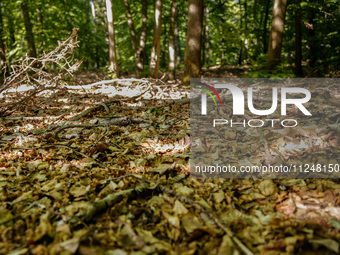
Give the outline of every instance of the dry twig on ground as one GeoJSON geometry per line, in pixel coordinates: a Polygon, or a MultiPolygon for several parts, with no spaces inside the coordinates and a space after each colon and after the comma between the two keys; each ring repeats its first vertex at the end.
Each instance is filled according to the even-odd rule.
{"type": "MultiPolygon", "coordinates": [[[[4,92],[9,89],[18,87],[22,85],[32,86],[38,90],[41,91],[48,87],[56,87],[60,85],[60,82],[65,74],[71,74],[77,70],[81,64],[81,61],[76,61],[73,65],[74,53],[74,49],[78,47],[77,34],[78,29],[74,28],[72,33],[68,39],[59,43],[59,45],[52,51],[48,53],[44,53],[40,58],[27,57],[21,61],[20,64],[12,65],[10,75],[4,80],[4,84],[0,88],[0,93],[4,92]],[[54,66],[62,71],[57,74],[47,72],[47,70],[54,66]]],[[[0,115],[2,116],[9,111],[13,111],[13,108],[21,106],[23,104],[15,104],[11,103],[0,106],[0,115]]],[[[28,101],[25,98],[19,102],[28,101]]],[[[31,95],[25,96],[30,97],[31,95]]]]}

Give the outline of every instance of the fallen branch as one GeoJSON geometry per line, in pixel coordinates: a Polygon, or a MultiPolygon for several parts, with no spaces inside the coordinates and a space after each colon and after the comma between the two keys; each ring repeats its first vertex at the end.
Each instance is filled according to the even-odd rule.
{"type": "Polygon", "coordinates": [[[98,124],[80,124],[68,125],[62,126],[55,131],[54,134],[54,136],[57,140],[58,138],[58,134],[62,131],[69,128],[88,128],[101,127],[111,125],[128,126],[131,122],[130,118],[126,117],[121,117],[123,118],[115,118],[107,122],[102,123],[98,124]]]}
{"type": "MultiPolygon", "coordinates": [[[[120,202],[123,198],[127,197],[131,197],[137,193],[141,193],[149,189],[153,190],[159,185],[155,186],[150,186],[149,183],[150,181],[144,178],[143,177],[143,182],[139,185],[133,188],[125,190],[115,193],[107,195],[106,197],[98,201],[96,201],[89,205],[86,209],[79,212],[76,216],[80,218],[83,218],[85,222],[88,222],[94,218],[94,216],[101,212],[102,212],[111,207],[115,204],[120,202]]],[[[186,174],[182,174],[177,176],[177,178],[174,178],[174,182],[178,182],[186,178],[186,174]]]]}
{"type": "Polygon", "coordinates": [[[150,83],[147,80],[131,78],[127,79],[121,79],[117,78],[117,79],[108,80],[104,80],[97,82],[89,84],[84,85],[72,86],[67,85],[63,87],[67,87],[65,88],[73,90],[78,89],[82,89],[84,87],[90,87],[98,85],[110,84],[116,82],[135,82],[150,83]]]}
{"type": "MultiPolygon", "coordinates": [[[[77,60],[73,65],[74,48],[78,47],[77,34],[78,29],[74,28],[69,38],[62,42],[52,51],[46,54],[44,54],[39,58],[34,58],[26,56],[19,65],[11,65],[12,74],[4,80],[3,84],[0,88],[0,94],[10,88],[22,86],[31,86],[40,92],[44,90],[48,87],[56,87],[60,86],[60,82],[63,78],[64,74],[61,72],[57,75],[49,73],[45,71],[51,65],[57,65],[60,69],[68,74],[72,75],[72,73],[78,69],[82,62],[77,60]]],[[[8,107],[13,107],[13,104],[5,104],[0,109],[0,114],[3,114],[8,111],[8,107]]]]}

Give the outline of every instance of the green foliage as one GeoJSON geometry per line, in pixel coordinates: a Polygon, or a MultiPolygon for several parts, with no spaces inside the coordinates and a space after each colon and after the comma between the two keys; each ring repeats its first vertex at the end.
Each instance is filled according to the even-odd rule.
{"type": "Polygon", "coordinates": [[[255,70],[251,72],[250,72],[243,76],[245,78],[294,78],[295,76],[296,75],[292,72],[291,68],[287,69],[287,67],[283,67],[281,64],[278,68],[272,71],[269,71],[265,69],[255,70]]]}
{"type": "Polygon", "coordinates": [[[268,70],[265,68],[266,62],[266,54],[262,54],[258,57],[257,61],[252,61],[251,67],[250,68],[250,72],[246,73],[243,77],[244,78],[291,78],[295,77],[295,75],[290,65],[284,64],[279,65],[275,70],[268,70]]]}
{"type": "MultiPolygon", "coordinates": [[[[239,65],[250,64],[253,68],[254,73],[247,75],[252,76],[266,77],[272,75],[291,76],[295,57],[295,11],[300,7],[302,15],[302,57],[304,69],[309,70],[319,69],[319,75],[326,73],[332,73],[340,68],[340,40],[339,25],[340,13],[338,0],[323,1],[302,0],[299,6],[294,2],[290,2],[287,9],[281,61],[283,65],[273,72],[263,71],[267,50],[272,16],[272,5],[269,5],[267,23],[264,25],[267,2],[258,0],[222,1],[204,0],[205,7],[209,9],[209,18],[204,18],[204,24],[209,26],[209,48],[204,50],[209,53],[209,61],[205,66],[222,65],[239,65]]],[[[106,67],[108,55],[106,11],[105,1],[100,0],[74,0],[70,1],[40,0],[25,0],[29,9],[36,47],[38,56],[55,48],[59,41],[66,39],[74,27],[79,27],[79,45],[75,57],[84,61],[82,68],[87,69],[102,69],[106,67]],[[91,10],[91,1],[94,3],[96,16],[94,21],[91,10]]],[[[20,7],[22,1],[2,0],[0,5],[3,18],[3,29],[2,38],[6,46],[6,57],[10,63],[25,56],[28,51],[27,43],[25,37],[25,27],[20,7]]],[[[118,63],[122,74],[135,72],[136,68],[133,49],[123,1],[113,1],[115,33],[117,48],[118,63]]],[[[168,48],[170,12],[170,0],[163,0],[162,27],[160,66],[161,71],[166,72],[168,68],[169,56],[168,48]]],[[[187,0],[177,0],[178,14],[176,21],[179,29],[180,52],[181,62],[176,64],[176,69],[183,69],[188,13],[187,0]]],[[[144,76],[148,75],[154,25],[154,1],[148,1],[148,8],[147,35],[144,59],[144,76]]],[[[138,0],[129,0],[137,37],[140,38],[142,23],[142,2],[138,0]]]]}

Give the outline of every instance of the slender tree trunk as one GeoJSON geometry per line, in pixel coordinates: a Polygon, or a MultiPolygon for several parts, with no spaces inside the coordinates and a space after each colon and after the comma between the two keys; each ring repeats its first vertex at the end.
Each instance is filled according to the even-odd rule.
{"type": "Polygon", "coordinates": [[[38,53],[41,54],[43,53],[44,48],[45,44],[44,35],[44,22],[42,10],[43,6],[38,7],[36,10],[38,14],[38,22],[40,26],[40,27],[37,34],[39,48],[38,46],[38,53]]]}
{"type": "MultiPolygon", "coordinates": [[[[243,43],[244,45],[242,38],[240,41],[240,49],[238,63],[240,65],[242,65],[243,57],[243,43]]],[[[240,29],[241,31],[243,26],[242,11],[242,5],[241,0],[239,0],[239,4],[240,16],[240,29]]]]}
{"type": "Polygon", "coordinates": [[[37,56],[33,33],[32,28],[32,24],[30,18],[28,7],[26,1],[27,0],[24,0],[21,4],[21,10],[23,15],[24,23],[26,31],[26,38],[28,46],[29,56],[32,57],[36,58],[37,56]]]}
{"type": "Polygon", "coordinates": [[[208,7],[204,7],[203,27],[202,44],[202,57],[201,66],[205,66],[207,63],[206,57],[208,56],[209,59],[209,27],[208,25],[209,11],[208,7]],[[208,43],[208,47],[206,46],[208,43]]]}
{"type": "Polygon", "coordinates": [[[142,26],[139,44],[138,41],[132,16],[130,9],[130,4],[129,6],[128,0],[123,0],[124,5],[128,22],[128,25],[131,37],[131,41],[132,47],[134,51],[134,55],[137,68],[137,72],[140,76],[141,75],[144,69],[144,57],[146,40],[147,24],[147,0],[142,0],[142,26]]]}
{"type": "Polygon", "coordinates": [[[119,72],[117,58],[116,50],[115,33],[113,19],[113,11],[112,0],[106,0],[106,7],[107,17],[108,27],[109,47],[109,56],[110,70],[113,72],[115,72],[117,77],[119,76],[119,72]]]}
{"type": "MultiPolygon", "coordinates": [[[[1,76],[6,70],[6,62],[5,47],[5,43],[3,37],[3,20],[2,15],[1,0],[0,1],[0,72],[1,76]]],[[[0,81],[1,79],[2,77],[0,77],[0,81]]]]}
{"type": "Polygon", "coordinates": [[[256,17],[258,7],[257,4],[258,6],[258,1],[256,0],[254,1],[253,12],[253,29],[254,31],[257,27],[258,21],[256,17]]]}
{"type": "MultiPolygon", "coordinates": [[[[91,52],[89,43],[90,39],[90,30],[87,29],[85,32],[86,34],[86,39],[84,43],[85,45],[85,49],[87,53],[87,55],[84,59],[84,65],[87,70],[89,67],[89,60],[92,56],[91,57],[91,52]]],[[[90,12],[89,0],[86,0],[85,4],[85,8],[86,22],[88,24],[90,23],[89,10],[90,12]]]]}
{"type": "MultiPolygon", "coordinates": [[[[90,3],[91,7],[92,21],[93,19],[94,29],[94,34],[96,38],[97,36],[97,24],[95,8],[94,2],[91,0],[90,3]]],[[[100,67],[100,63],[98,49],[98,45],[96,41],[95,46],[95,62],[96,68],[98,68],[100,67]]]]}
{"type": "Polygon", "coordinates": [[[174,80],[175,78],[175,24],[176,8],[177,4],[176,0],[171,0],[171,4],[170,21],[169,40],[169,78],[170,80],[174,80]]]}
{"type": "Polygon", "coordinates": [[[205,21],[205,16],[203,19],[202,37],[202,45],[201,50],[202,48],[201,57],[201,66],[202,68],[205,64],[205,50],[206,50],[204,46],[205,46],[206,40],[206,33],[204,23],[205,23],[204,19],[205,21]]]}
{"type": "MultiPolygon", "coordinates": [[[[226,61],[225,60],[225,40],[226,39],[222,38],[221,45],[221,50],[222,48],[221,53],[221,60],[220,65],[222,66],[224,65],[226,61]]],[[[242,55],[242,50],[241,53],[242,55]]]]}
{"type": "Polygon", "coordinates": [[[302,76],[302,43],[301,24],[302,19],[301,16],[301,10],[300,6],[301,0],[296,0],[297,8],[295,12],[295,74],[298,76],[302,76]]]}
{"type": "Polygon", "coordinates": [[[160,44],[161,45],[163,46],[160,49],[160,61],[159,66],[162,68],[168,68],[169,63],[167,60],[166,51],[164,50],[169,49],[168,40],[166,40],[166,35],[168,34],[167,29],[167,23],[162,23],[162,32],[160,44]]]}
{"type": "Polygon", "coordinates": [[[205,9],[205,48],[205,63],[208,67],[209,65],[209,49],[210,45],[209,26],[209,9],[207,6],[205,9]]]}
{"type": "MultiPolygon", "coordinates": [[[[10,46],[11,48],[14,47],[14,44],[16,40],[15,39],[15,33],[13,19],[9,18],[11,19],[8,19],[8,25],[10,37],[9,40],[10,38],[10,46]]],[[[6,10],[6,11],[9,17],[13,17],[13,15],[10,9],[9,11],[7,7],[6,10]]]]}
{"type": "MultiPolygon", "coordinates": [[[[103,8],[104,14],[104,24],[108,24],[107,12],[106,3],[107,0],[103,0],[104,4],[103,6],[106,6],[103,8]]],[[[107,47],[107,49],[109,49],[109,39],[108,26],[105,26],[105,39],[107,47]]],[[[109,61],[110,55],[110,50],[107,51],[107,58],[109,61]]]]}
{"type": "Polygon", "coordinates": [[[181,55],[180,38],[179,34],[178,17],[178,8],[176,8],[176,12],[175,25],[175,48],[176,62],[177,66],[179,66],[181,62],[181,55]]]}
{"type": "Polygon", "coordinates": [[[203,16],[203,0],[188,0],[188,19],[186,45],[184,62],[184,66],[183,83],[189,83],[191,78],[199,77],[201,73],[201,46],[202,38],[203,16]]]}
{"type": "Polygon", "coordinates": [[[145,50],[146,43],[147,25],[147,0],[142,0],[142,26],[140,38],[139,42],[139,46],[136,56],[137,54],[136,62],[137,66],[137,70],[140,75],[141,75],[144,70],[144,66],[145,50]]]}
{"type": "Polygon", "coordinates": [[[240,50],[239,54],[238,63],[240,65],[242,65],[243,57],[243,42],[241,39],[240,44],[240,50]]]}
{"type": "Polygon", "coordinates": [[[273,12],[273,16],[271,30],[269,39],[268,56],[267,65],[267,69],[271,70],[276,68],[276,66],[280,63],[281,57],[282,44],[282,40],[284,28],[286,10],[287,4],[287,0],[274,0],[273,12]]]}
{"type": "Polygon", "coordinates": [[[266,4],[265,9],[265,13],[263,25],[263,34],[262,38],[263,42],[263,53],[267,53],[268,49],[267,38],[267,26],[269,15],[270,3],[272,2],[269,0],[265,0],[266,4]]]}
{"type": "Polygon", "coordinates": [[[315,18],[315,12],[313,8],[311,8],[309,15],[309,22],[310,26],[308,30],[308,34],[309,40],[308,38],[309,52],[310,58],[309,65],[313,67],[315,64],[317,60],[317,59],[316,55],[318,51],[316,46],[315,39],[315,31],[316,27],[315,18]]]}
{"type": "Polygon", "coordinates": [[[247,6],[247,1],[245,0],[244,3],[244,22],[245,32],[244,47],[245,45],[244,52],[244,58],[247,62],[248,58],[248,50],[249,46],[248,39],[248,29],[247,10],[248,9],[247,6]]]}
{"type": "Polygon", "coordinates": [[[90,0],[91,12],[92,18],[94,25],[94,32],[96,35],[97,31],[97,24],[96,15],[94,2],[91,0],[90,0]]]}
{"type": "Polygon", "coordinates": [[[128,0],[123,0],[124,6],[126,10],[126,14],[128,23],[129,31],[130,31],[132,47],[134,51],[135,52],[136,52],[138,47],[137,36],[135,30],[133,21],[132,16],[129,5],[128,0]]]}
{"type": "Polygon", "coordinates": [[[150,76],[153,78],[158,78],[158,74],[160,49],[160,42],[162,30],[162,1],[160,0],[155,0],[155,21],[154,36],[152,49],[150,63],[150,76]]]}

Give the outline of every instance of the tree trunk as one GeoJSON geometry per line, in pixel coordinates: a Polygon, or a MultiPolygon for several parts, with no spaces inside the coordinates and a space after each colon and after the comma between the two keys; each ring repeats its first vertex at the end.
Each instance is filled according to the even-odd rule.
{"type": "Polygon", "coordinates": [[[200,77],[201,71],[201,46],[202,38],[203,16],[203,0],[188,0],[188,19],[186,45],[184,62],[184,66],[183,83],[189,83],[191,78],[200,77]]]}
{"type": "Polygon", "coordinates": [[[181,55],[180,38],[179,34],[178,17],[178,8],[176,8],[176,12],[175,25],[175,48],[176,62],[177,66],[179,66],[181,62],[181,55]]]}
{"type": "Polygon", "coordinates": [[[268,49],[267,42],[267,26],[269,14],[270,5],[271,1],[269,0],[265,0],[266,2],[265,10],[265,14],[263,26],[263,34],[262,38],[263,42],[263,53],[267,53],[268,49]]]}
{"type": "MultiPolygon", "coordinates": [[[[14,47],[15,39],[15,33],[13,19],[9,18],[11,19],[8,19],[8,25],[9,31],[10,47],[12,48],[14,47]]],[[[6,7],[6,12],[9,17],[13,17],[12,11],[7,8],[6,7]]]]}
{"type": "MultiPolygon", "coordinates": [[[[97,22],[96,17],[95,6],[93,1],[90,1],[91,9],[92,18],[94,26],[94,34],[96,38],[97,36],[97,22]]],[[[95,46],[95,64],[96,66],[94,67],[98,68],[100,67],[100,63],[98,49],[98,45],[96,41],[95,46]]]]}
{"type": "MultiPolygon", "coordinates": [[[[6,70],[6,60],[5,49],[5,45],[3,37],[3,20],[2,15],[1,0],[0,1],[0,74],[2,75],[6,70]]],[[[1,79],[3,77],[0,77],[0,81],[1,79]]]]}
{"type": "Polygon", "coordinates": [[[209,27],[208,23],[209,15],[209,11],[208,7],[204,7],[204,12],[203,37],[202,46],[203,44],[202,53],[202,59],[201,66],[208,65],[209,59],[209,27]]]}
{"type": "Polygon", "coordinates": [[[153,78],[158,78],[159,59],[160,51],[160,42],[162,30],[162,1],[160,0],[155,0],[155,21],[154,36],[152,49],[150,63],[150,76],[153,78]]]}
{"type": "MultiPolygon", "coordinates": [[[[249,46],[248,41],[248,28],[247,11],[248,13],[247,8],[248,10],[247,5],[247,1],[245,0],[244,3],[244,23],[245,31],[244,48],[244,58],[247,62],[248,58],[248,50],[249,46]]],[[[254,20],[253,22],[255,22],[254,20]]]]}
{"type": "Polygon", "coordinates": [[[258,4],[257,0],[254,1],[253,12],[253,30],[255,31],[257,28],[258,21],[256,17],[257,15],[256,16],[258,8],[257,4],[258,4]]]}
{"type": "Polygon", "coordinates": [[[134,51],[134,55],[137,68],[137,71],[138,75],[141,75],[144,69],[144,56],[146,40],[147,24],[147,0],[142,0],[142,25],[140,38],[139,43],[137,37],[132,16],[130,9],[130,4],[129,6],[128,0],[124,0],[123,2],[125,7],[129,30],[130,31],[131,41],[132,47],[134,51]]]}
{"type": "MultiPolygon", "coordinates": [[[[90,43],[90,32],[88,29],[84,32],[86,33],[86,38],[84,43],[85,45],[85,49],[87,53],[87,55],[84,59],[84,66],[87,70],[89,67],[89,59],[91,58],[90,43]]],[[[90,19],[89,14],[90,8],[89,4],[90,6],[89,0],[86,0],[85,5],[86,25],[90,23],[90,19]]]]}
{"type": "Polygon", "coordinates": [[[243,42],[241,39],[240,44],[240,48],[238,61],[238,65],[242,65],[243,57],[243,42]]]}
{"type": "Polygon", "coordinates": [[[273,11],[273,16],[270,35],[269,40],[268,54],[267,67],[270,70],[275,69],[280,62],[281,58],[282,42],[283,33],[284,29],[285,17],[287,4],[287,0],[274,0],[273,11]]]}
{"type": "Polygon", "coordinates": [[[308,34],[309,40],[308,38],[309,52],[309,58],[310,56],[309,66],[314,66],[317,60],[317,55],[318,51],[317,49],[317,45],[315,42],[315,31],[316,27],[315,18],[315,12],[313,8],[311,8],[309,15],[309,22],[310,26],[308,30],[308,34]]]}
{"type": "Polygon", "coordinates": [[[132,49],[133,47],[134,52],[136,52],[138,47],[137,38],[135,30],[133,21],[132,16],[129,5],[128,0],[123,0],[124,6],[126,10],[126,15],[129,29],[131,37],[132,49]]]}
{"type": "MultiPolygon", "coordinates": [[[[238,63],[240,65],[242,65],[243,57],[243,43],[244,45],[242,38],[240,41],[240,50],[239,54],[238,63]]],[[[241,0],[239,0],[239,4],[240,20],[240,29],[241,31],[243,26],[242,11],[242,7],[241,0]]]]}
{"type": "Polygon", "coordinates": [[[296,1],[297,8],[295,12],[295,74],[298,76],[302,76],[302,43],[301,24],[302,19],[301,16],[301,10],[300,6],[301,0],[296,0],[295,3],[296,1]]]}
{"type": "Polygon", "coordinates": [[[44,37],[44,24],[43,9],[43,5],[38,5],[40,6],[36,9],[37,15],[38,13],[37,18],[39,24],[39,28],[37,32],[38,44],[38,55],[43,54],[45,46],[45,43],[46,41],[44,37]]]}
{"type": "Polygon", "coordinates": [[[208,67],[209,65],[209,49],[210,45],[209,28],[209,9],[207,6],[205,9],[205,63],[208,67]]]}
{"type": "Polygon", "coordinates": [[[21,9],[23,16],[26,33],[26,38],[28,46],[29,54],[30,57],[32,57],[36,58],[37,56],[36,49],[34,41],[34,37],[32,29],[32,24],[30,18],[28,7],[26,1],[26,0],[21,3],[21,9]]]}
{"type": "Polygon", "coordinates": [[[115,73],[117,77],[119,76],[119,72],[117,58],[116,50],[115,33],[113,19],[113,11],[112,0],[106,0],[106,7],[107,17],[108,27],[109,47],[109,56],[110,70],[115,73]]]}
{"type": "Polygon", "coordinates": [[[220,65],[222,66],[226,63],[225,58],[225,38],[222,38],[221,45],[221,58],[220,65]]]}
{"type": "Polygon", "coordinates": [[[139,72],[140,76],[144,70],[144,65],[145,49],[146,43],[147,23],[147,0],[142,0],[142,28],[139,43],[139,47],[136,55],[137,55],[136,61],[137,67],[137,71],[139,72]]]}
{"type": "Polygon", "coordinates": [[[175,19],[177,3],[176,0],[171,0],[171,4],[170,21],[169,40],[169,78],[170,80],[174,80],[175,78],[175,30],[175,19]]]}

